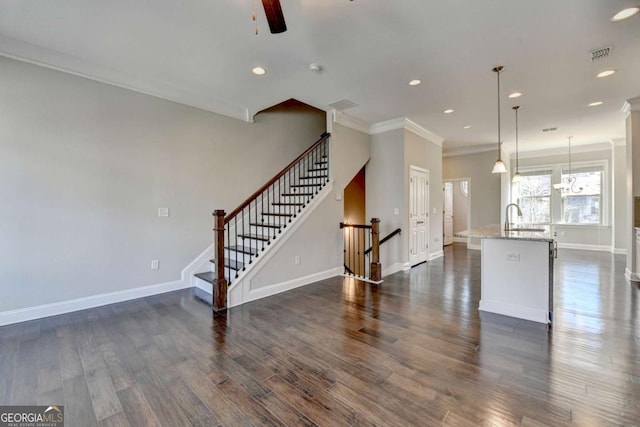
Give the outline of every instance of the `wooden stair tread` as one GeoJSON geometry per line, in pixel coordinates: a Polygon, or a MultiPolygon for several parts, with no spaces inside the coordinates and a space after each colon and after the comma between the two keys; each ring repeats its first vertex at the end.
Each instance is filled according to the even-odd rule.
{"type": "Polygon", "coordinates": [[[307,170],[309,171],[307,172],[316,172],[327,171],[327,168],[312,168],[307,170]]]}
{"type": "Polygon", "coordinates": [[[276,213],[266,212],[262,212],[262,215],[273,216],[278,216],[289,217],[295,215],[292,213],[276,213]]]}
{"type": "Polygon", "coordinates": [[[326,175],[320,175],[316,176],[305,176],[298,178],[303,180],[312,179],[319,179],[328,178],[328,176],[326,175]]]}
{"type": "Polygon", "coordinates": [[[245,239],[257,240],[266,242],[270,240],[270,236],[266,235],[261,235],[249,233],[250,234],[238,234],[238,237],[245,239]]]}
{"type": "Polygon", "coordinates": [[[304,206],[305,204],[306,203],[296,202],[273,202],[272,205],[277,206],[304,206]]]}
{"type": "Polygon", "coordinates": [[[208,271],[209,272],[196,273],[194,276],[212,284],[216,284],[217,282],[216,275],[214,272],[208,271]]]}
{"type": "Polygon", "coordinates": [[[250,223],[250,227],[251,226],[261,227],[278,229],[282,228],[280,225],[268,223],[250,223]]]}
{"type": "MultiPolygon", "coordinates": [[[[236,271],[243,269],[245,264],[242,262],[238,260],[234,260],[227,258],[224,259],[224,263],[225,269],[229,268],[236,271]]],[[[215,260],[211,258],[210,262],[214,264],[215,264],[215,260]]]]}
{"type": "Polygon", "coordinates": [[[225,247],[225,250],[229,250],[250,255],[255,255],[258,253],[258,249],[249,247],[248,246],[234,245],[235,246],[225,247]]]}
{"type": "Polygon", "coordinates": [[[281,196],[293,197],[298,196],[303,197],[308,196],[312,196],[315,194],[313,193],[282,193],[281,196]]]}
{"type": "Polygon", "coordinates": [[[294,184],[289,187],[295,188],[304,187],[316,187],[323,186],[324,184],[324,182],[320,183],[310,184],[294,184]]]}

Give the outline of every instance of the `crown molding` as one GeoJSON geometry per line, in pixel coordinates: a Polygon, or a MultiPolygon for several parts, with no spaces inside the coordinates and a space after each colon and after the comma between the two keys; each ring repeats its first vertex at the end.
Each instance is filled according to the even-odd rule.
{"type": "MultiPolygon", "coordinates": [[[[536,158],[549,156],[564,155],[568,155],[568,146],[566,147],[554,148],[543,150],[519,152],[519,159],[528,158],[536,158]]],[[[613,146],[611,142],[605,142],[603,143],[597,143],[581,145],[572,145],[571,149],[572,153],[582,153],[604,151],[611,151],[613,146]]],[[[514,153],[509,157],[515,158],[514,153]]]]}
{"type": "Polygon", "coordinates": [[[419,125],[407,118],[405,118],[404,124],[404,128],[431,142],[440,147],[442,147],[443,141],[444,143],[444,138],[425,128],[419,125]]]}
{"type": "Polygon", "coordinates": [[[626,139],[624,138],[615,138],[611,140],[611,142],[614,147],[626,146],[626,139]]]}
{"type": "Polygon", "coordinates": [[[454,149],[446,151],[447,152],[443,151],[443,157],[451,157],[482,153],[492,151],[496,151],[495,143],[491,143],[493,144],[488,144],[477,146],[464,147],[459,149],[454,149]]]}
{"type": "Polygon", "coordinates": [[[366,122],[348,115],[342,112],[340,112],[334,109],[333,111],[332,109],[333,119],[334,122],[344,126],[369,135],[371,126],[370,124],[366,122]]]}
{"type": "Polygon", "coordinates": [[[640,97],[635,97],[624,102],[623,107],[622,105],[621,111],[626,114],[632,111],[640,111],[640,97]]]}
{"type": "Polygon", "coordinates": [[[405,117],[401,117],[395,119],[374,123],[370,128],[370,134],[374,135],[394,130],[403,129],[410,131],[436,145],[442,147],[442,143],[444,142],[444,138],[425,128],[417,124],[411,120],[405,117]]]}
{"type": "Polygon", "coordinates": [[[163,82],[144,79],[126,74],[113,69],[106,68],[80,58],[43,48],[26,42],[7,37],[0,37],[0,56],[46,68],[143,94],[248,122],[253,120],[248,108],[234,106],[221,100],[201,94],[163,82]]]}

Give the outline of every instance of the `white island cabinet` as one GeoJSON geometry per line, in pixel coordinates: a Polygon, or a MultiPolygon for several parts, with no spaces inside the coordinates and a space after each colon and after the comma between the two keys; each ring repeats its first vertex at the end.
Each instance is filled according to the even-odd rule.
{"type": "Polygon", "coordinates": [[[553,301],[553,273],[555,250],[554,240],[545,232],[535,232],[523,231],[505,232],[495,225],[457,233],[461,237],[470,237],[481,238],[481,299],[479,305],[479,310],[548,324],[552,322],[553,301]]]}

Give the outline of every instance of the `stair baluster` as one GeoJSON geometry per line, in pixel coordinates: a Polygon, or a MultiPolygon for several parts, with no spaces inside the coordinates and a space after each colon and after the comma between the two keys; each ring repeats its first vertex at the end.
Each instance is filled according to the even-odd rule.
{"type": "Polygon", "coordinates": [[[211,281],[213,285],[213,311],[222,312],[227,308],[227,288],[239,275],[263,251],[321,190],[329,181],[329,134],[324,132],[319,140],[230,213],[225,216],[224,210],[216,210],[214,214],[216,218],[215,231],[215,280],[211,280],[204,273],[196,276],[211,281]]]}

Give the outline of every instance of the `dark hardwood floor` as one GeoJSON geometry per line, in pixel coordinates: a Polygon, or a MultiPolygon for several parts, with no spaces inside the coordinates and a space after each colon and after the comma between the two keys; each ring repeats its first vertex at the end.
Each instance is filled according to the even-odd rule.
{"type": "Polygon", "coordinates": [[[624,281],[624,256],[561,249],[556,268],[555,324],[550,332],[542,325],[478,312],[481,255],[458,244],[445,248],[445,257],[386,278],[382,287],[335,278],[232,309],[225,318],[212,319],[211,309],[195,299],[188,290],[0,328],[0,404],[64,404],[67,426],[310,425],[336,426],[341,425],[427,426],[432,425],[549,426],[576,425],[585,426],[640,425],[640,311],[637,287],[624,281]]]}

